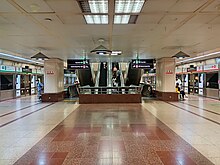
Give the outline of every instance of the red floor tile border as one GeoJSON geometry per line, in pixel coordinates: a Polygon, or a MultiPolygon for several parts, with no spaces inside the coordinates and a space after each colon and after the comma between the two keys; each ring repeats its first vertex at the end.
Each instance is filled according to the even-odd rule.
{"type": "Polygon", "coordinates": [[[38,163],[49,165],[49,164],[66,165],[138,165],[170,165],[174,164],[207,165],[212,165],[212,163],[200,153],[164,124],[143,107],[138,105],[136,107],[132,105],[110,105],[100,104],[95,106],[81,105],[42,139],[14,164],[19,165],[40,164],[38,163]]]}

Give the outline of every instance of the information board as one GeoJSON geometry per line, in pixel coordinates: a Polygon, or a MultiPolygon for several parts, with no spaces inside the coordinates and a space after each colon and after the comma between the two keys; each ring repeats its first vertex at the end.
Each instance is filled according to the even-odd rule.
{"type": "Polygon", "coordinates": [[[155,60],[151,59],[132,59],[132,63],[131,61],[132,65],[132,68],[137,69],[150,69],[154,68],[154,64],[153,61],[155,60]]]}
{"type": "Polygon", "coordinates": [[[80,69],[90,69],[90,64],[88,59],[68,59],[67,62],[67,69],[71,70],[80,69]]]}

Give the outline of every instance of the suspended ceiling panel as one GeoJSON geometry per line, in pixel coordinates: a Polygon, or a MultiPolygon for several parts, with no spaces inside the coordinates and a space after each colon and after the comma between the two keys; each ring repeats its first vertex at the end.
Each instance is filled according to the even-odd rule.
{"type": "Polygon", "coordinates": [[[44,0],[14,0],[14,2],[24,10],[29,13],[35,12],[39,13],[40,12],[54,12],[47,4],[44,0]]]}
{"type": "Polygon", "coordinates": [[[220,10],[220,0],[216,0],[214,1],[207,7],[203,10],[201,11],[204,12],[219,12],[220,10]]]}
{"type": "Polygon", "coordinates": [[[169,14],[166,15],[161,19],[159,23],[162,24],[179,24],[180,23],[190,15],[188,14],[180,14],[176,15],[172,14],[168,15],[169,14]]]}
{"type": "Polygon", "coordinates": [[[13,13],[19,13],[19,11],[6,0],[1,0],[0,7],[0,13],[10,13],[8,12],[13,13]]]}
{"type": "Polygon", "coordinates": [[[51,9],[57,13],[79,13],[81,12],[77,2],[76,0],[45,0],[48,5],[49,5],[51,9]]]}
{"type": "Polygon", "coordinates": [[[167,1],[163,0],[149,0],[145,2],[145,5],[143,9],[144,14],[146,12],[165,12],[169,10],[169,8],[173,6],[176,2],[176,0],[165,0],[167,1]]]}
{"type": "Polygon", "coordinates": [[[67,24],[80,25],[84,25],[86,24],[83,16],[79,14],[77,15],[68,14],[62,13],[58,13],[57,16],[59,17],[63,24],[67,24]]]}
{"type": "Polygon", "coordinates": [[[178,12],[193,12],[200,8],[203,5],[208,1],[206,0],[178,0],[169,10],[169,11],[178,12]]]}
{"type": "MultiPolygon", "coordinates": [[[[50,57],[57,57],[65,59],[69,57],[81,57],[85,51],[88,53],[93,49],[99,45],[98,38],[105,38],[104,46],[113,49],[119,49],[126,53],[121,56],[113,58],[124,59],[134,57],[138,52],[144,57],[153,57],[157,58],[166,56],[169,57],[177,50],[171,49],[162,49],[165,47],[182,45],[184,47],[183,51],[190,52],[199,52],[219,47],[220,40],[218,36],[220,35],[220,14],[215,5],[220,4],[220,0],[191,0],[147,0],[144,7],[137,20],[136,24],[120,25],[116,25],[112,24],[114,16],[114,1],[109,1],[109,24],[105,25],[87,25],[84,19],[81,11],[76,0],[0,0],[0,49],[5,49],[12,52],[25,54],[29,57],[37,51],[39,47],[44,50],[44,53],[50,57]],[[51,21],[44,20],[49,17],[51,21]]],[[[88,54],[92,58],[97,59],[99,57],[88,54]]],[[[109,57],[100,57],[103,59],[109,57]]]]}
{"type": "Polygon", "coordinates": [[[137,22],[137,24],[155,24],[159,23],[159,22],[164,16],[164,14],[143,14],[139,16],[137,22]]]}

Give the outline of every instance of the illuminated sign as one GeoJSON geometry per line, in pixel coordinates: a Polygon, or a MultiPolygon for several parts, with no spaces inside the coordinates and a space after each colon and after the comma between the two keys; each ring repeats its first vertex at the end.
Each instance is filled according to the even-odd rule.
{"type": "Polygon", "coordinates": [[[90,64],[88,59],[68,59],[67,62],[67,69],[71,70],[80,69],[90,69],[90,64]]]}
{"type": "Polygon", "coordinates": [[[137,69],[149,69],[154,68],[153,59],[132,59],[132,63],[131,61],[132,65],[132,68],[137,69]]]}

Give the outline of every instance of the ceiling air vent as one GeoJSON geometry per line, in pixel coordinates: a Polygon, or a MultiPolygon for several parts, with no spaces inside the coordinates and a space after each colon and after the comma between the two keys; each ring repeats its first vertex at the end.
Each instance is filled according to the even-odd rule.
{"type": "Polygon", "coordinates": [[[139,15],[131,15],[129,20],[128,24],[136,24],[136,23],[138,16],[139,15]]]}
{"type": "Polygon", "coordinates": [[[87,0],[86,1],[84,0],[79,0],[78,3],[83,14],[84,13],[91,13],[91,10],[89,4],[87,0]]]}

